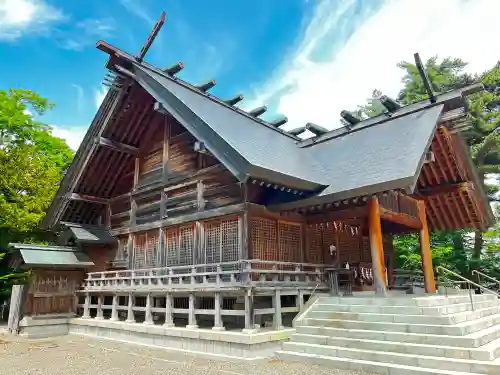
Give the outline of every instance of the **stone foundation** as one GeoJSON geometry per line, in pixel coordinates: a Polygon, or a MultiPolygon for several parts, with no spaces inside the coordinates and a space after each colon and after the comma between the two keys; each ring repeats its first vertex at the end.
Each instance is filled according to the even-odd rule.
{"type": "Polygon", "coordinates": [[[70,319],[74,318],[76,314],[58,314],[56,315],[47,315],[36,317],[27,316],[22,319],[19,324],[19,335],[31,338],[42,338],[66,335],[69,333],[69,323],[70,319]]]}
{"type": "Polygon", "coordinates": [[[280,349],[283,341],[288,339],[295,330],[291,329],[250,333],[246,333],[231,331],[215,331],[207,329],[192,329],[181,327],[166,328],[159,325],[150,325],[138,323],[112,322],[114,321],[76,318],[69,321],[69,333],[99,338],[130,343],[174,351],[187,352],[197,355],[229,360],[258,360],[273,357],[276,351],[280,349]]]}

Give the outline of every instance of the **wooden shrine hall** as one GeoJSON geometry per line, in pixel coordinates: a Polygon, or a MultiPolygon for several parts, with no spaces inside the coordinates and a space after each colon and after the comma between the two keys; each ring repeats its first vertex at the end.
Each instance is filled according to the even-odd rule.
{"type": "Polygon", "coordinates": [[[383,296],[391,283],[394,266],[393,235],[410,232],[419,232],[426,292],[436,292],[428,232],[461,228],[487,229],[494,219],[467,147],[459,133],[467,122],[467,96],[483,90],[480,84],[437,95],[429,91],[429,99],[405,107],[384,96],[381,100],[387,112],[369,119],[359,119],[345,111],[341,114],[347,125],[331,131],[311,123],[297,129],[285,130],[286,118],[269,121],[262,119],[266,106],[246,112],[236,105],[244,98],[241,94],[224,100],[209,93],[216,80],[194,85],[181,79],[182,62],[167,68],[154,67],[143,60],[150,42],[138,57],[131,55],[101,40],[96,47],[108,55],[108,92],[68,170],[47,215],[45,226],[61,232],[61,245],[79,247],[94,263],[83,277],[83,316],[103,317],[106,310],[115,321],[123,311],[128,321],[135,321],[139,315],[148,323],[158,311],[166,311],[165,324],[173,324],[174,315],[187,315],[188,326],[198,326],[197,316],[210,314],[213,327],[223,328],[222,316],[242,316],[245,329],[251,329],[258,317],[274,311],[274,325],[281,327],[281,312],[298,312],[307,296],[317,290],[327,290],[324,268],[352,270],[354,290],[374,290],[383,296]],[[307,130],[314,135],[308,139],[298,137],[307,130]]]}

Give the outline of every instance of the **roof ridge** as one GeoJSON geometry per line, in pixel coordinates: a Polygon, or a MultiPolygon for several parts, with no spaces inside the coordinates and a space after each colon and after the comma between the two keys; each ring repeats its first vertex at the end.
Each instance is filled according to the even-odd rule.
{"type": "Polygon", "coordinates": [[[428,100],[424,100],[404,106],[393,112],[385,112],[379,115],[361,120],[360,122],[351,127],[347,126],[339,127],[319,136],[309,138],[301,141],[299,144],[300,148],[310,147],[323,142],[357,132],[386,122],[431,108],[442,104],[446,104],[455,99],[459,99],[464,100],[466,96],[482,90],[483,86],[484,85],[476,83],[471,85],[444,93],[436,96],[436,101],[432,103],[428,100]]]}
{"type": "Polygon", "coordinates": [[[301,138],[290,133],[278,127],[272,125],[266,121],[251,115],[247,112],[237,107],[228,104],[218,97],[212,94],[200,90],[192,84],[176,76],[173,76],[165,72],[159,68],[151,64],[144,61],[142,62],[138,62],[127,56],[121,56],[130,60],[135,65],[139,64],[144,68],[148,69],[161,76],[194,92],[199,95],[211,100],[212,101],[241,115],[250,119],[256,123],[271,129],[283,135],[300,142],[301,138]]]}

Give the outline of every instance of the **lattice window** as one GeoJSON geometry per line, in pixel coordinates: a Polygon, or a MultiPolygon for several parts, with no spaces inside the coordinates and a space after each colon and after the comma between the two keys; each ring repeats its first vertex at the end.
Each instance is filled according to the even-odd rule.
{"type": "Polygon", "coordinates": [[[278,234],[279,242],[278,240],[279,252],[279,261],[290,262],[302,262],[302,229],[301,224],[281,221],[278,221],[278,234]]]}
{"type": "Polygon", "coordinates": [[[235,219],[222,220],[220,224],[221,230],[221,238],[222,258],[222,262],[229,262],[239,260],[241,252],[241,247],[239,239],[239,229],[238,218],[233,218],[235,219]]]}
{"type": "Polygon", "coordinates": [[[157,267],[158,263],[158,232],[156,231],[154,232],[148,232],[146,235],[146,247],[145,251],[146,259],[146,268],[153,268],[157,267]]]}
{"type": "Polygon", "coordinates": [[[258,259],[271,261],[278,260],[277,231],[276,221],[274,220],[259,218],[254,218],[252,221],[251,235],[252,241],[253,258],[258,259]]]}
{"type": "Polygon", "coordinates": [[[217,263],[221,261],[221,229],[220,222],[216,222],[206,222],[202,225],[204,225],[204,251],[202,252],[200,261],[208,264],[217,263]]]}
{"type": "Polygon", "coordinates": [[[134,240],[133,253],[133,267],[136,269],[154,268],[159,266],[159,259],[158,252],[159,254],[158,232],[154,231],[137,235],[134,240]]]}
{"type": "Polygon", "coordinates": [[[143,234],[135,236],[133,249],[134,255],[134,268],[137,269],[141,269],[146,268],[146,245],[147,239],[146,234],[143,234]]]}
{"type": "Polygon", "coordinates": [[[318,264],[322,264],[324,260],[323,253],[323,249],[321,229],[319,226],[314,225],[307,228],[306,236],[307,242],[305,257],[306,262],[311,263],[318,264]]]}
{"type": "Polygon", "coordinates": [[[178,253],[179,247],[179,232],[177,228],[173,229],[165,230],[165,248],[167,260],[167,266],[172,266],[179,265],[178,253]]]}
{"type": "Polygon", "coordinates": [[[189,265],[193,264],[194,235],[194,226],[184,226],[179,229],[179,265],[189,265]]]}
{"type": "Polygon", "coordinates": [[[235,261],[240,258],[241,250],[241,246],[239,240],[239,229],[238,218],[233,218],[229,219],[221,220],[203,223],[204,231],[202,259],[200,261],[208,264],[235,261]]]}

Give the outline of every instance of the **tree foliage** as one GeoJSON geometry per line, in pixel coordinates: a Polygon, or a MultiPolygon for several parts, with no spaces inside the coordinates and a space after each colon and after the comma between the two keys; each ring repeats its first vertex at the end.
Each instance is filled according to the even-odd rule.
{"type": "MultiPolygon", "coordinates": [[[[480,179],[485,183],[488,196],[491,201],[498,201],[499,184],[486,184],[491,178],[495,181],[500,173],[500,62],[484,73],[472,75],[466,72],[467,63],[457,58],[446,58],[440,62],[436,56],[428,60],[425,65],[434,93],[440,94],[478,82],[483,83],[485,90],[468,98],[470,128],[462,133],[470,149],[473,160],[478,169],[480,179]]],[[[441,233],[433,233],[430,237],[434,263],[468,276],[473,268],[480,268],[500,278],[500,252],[495,252],[500,250],[500,223],[488,232],[459,230],[441,233]]],[[[417,68],[414,64],[404,61],[397,64],[404,72],[402,87],[396,100],[404,105],[428,99],[428,95],[417,68]]],[[[397,267],[411,269],[420,268],[420,254],[418,236],[414,234],[398,236],[394,241],[397,257],[397,267]]],[[[353,112],[364,118],[383,114],[386,110],[381,104],[379,99],[383,93],[375,89],[366,104],[360,106],[353,112]]]]}
{"type": "Polygon", "coordinates": [[[54,106],[47,99],[30,90],[11,89],[7,91],[0,89],[0,296],[8,290],[12,282],[23,278],[25,274],[17,273],[6,266],[6,252],[8,242],[43,242],[50,241],[50,235],[38,228],[55,193],[62,177],[72,160],[73,154],[65,141],[52,135],[50,127],[35,120],[32,114],[41,115],[54,106]]]}

